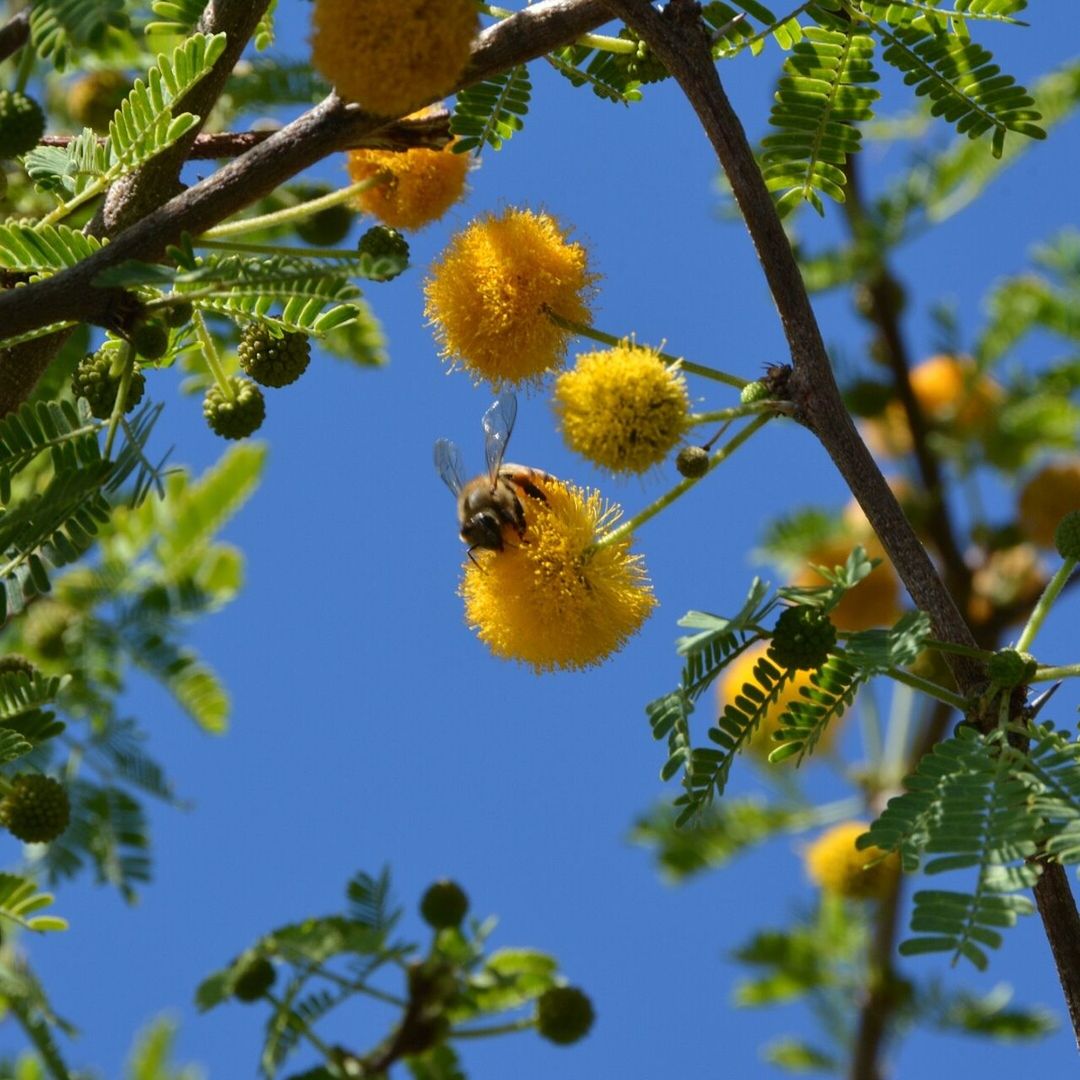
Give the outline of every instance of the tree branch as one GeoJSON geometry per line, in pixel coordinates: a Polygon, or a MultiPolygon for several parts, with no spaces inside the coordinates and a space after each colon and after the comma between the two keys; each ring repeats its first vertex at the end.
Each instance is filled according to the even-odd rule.
{"type": "Polygon", "coordinates": [[[29,9],[25,9],[15,15],[5,24],[0,29],[0,62],[5,60],[25,44],[29,38],[29,9]]]}
{"type": "MultiPolygon", "coordinates": [[[[874,528],[916,605],[930,615],[936,637],[974,646],[972,634],[862,440],[842,402],[825,346],[794,256],[741,125],[720,83],[700,19],[698,5],[690,0],[672,0],[662,16],[645,0],[607,0],[609,6],[640,34],[679,83],[698,116],[728,178],[753,241],[787,337],[794,370],[791,381],[798,409],[796,417],[818,436],[874,528]]],[[[947,657],[963,693],[972,691],[985,677],[979,664],[965,657],[947,657]]]]}
{"type": "MultiPolygon", "coordinates": [[[[442,149],[450,139],[444,123],[431,124],[421,121],[410,121],[393,125],[359,139],[353,144],[339,149],[372,149],[402,151],[419,148],[442,149]]],[[[236,157],[264,142],[280,129],[270,129],[233,132],[203,133],[197,136],[186,160],[221,160],[236,157]]],[[[68,135],[44,135],[38,143],[43,146],[66,147],[78,136],[68,135]]],[[[97,142],[104,143],[104,136],[97,142]]]]}
{"type": "MultiPolygon", "coordinates": [[[[330,153],[352,145],[380,130],[385,135],[396,127],[332,96],[226,165],[214,175],[178,195],[122,231],[113,242],[79,264],[52,277],[0,295],[0,323],[6,336],[16,336],[51,323],[69,320],[107,326],[115,325],[120,292],[94,287],[94,279],[102,270],[129,259],[156,260],[186,231],[195,236],[232,215],[330,153]]],[[[600,0],[544,0],[485,30],[476,41],[469,66],[455,89],[459,89],[563,45],[609,20],[609,13],[600,0]]],[[[26,396],[9,396],[3,392],[9,381],[0,370],[0,416],[18,407],[26,396]]],[[[20,383],[32,388],[44,367],[20,383]]],[[[21,348],[9,350],[9,357],[21,352],[21,348]]]]}
{"type": "MultiPolygon", "coordinates": [[[[798,266],[741,124],[722,89],[695,0],[672,0],[662,15],[646,0],[606,0],[607,4],[641,36],[680,85],[699,118],[727,176],[754,243],[782,323],[794,367],[791,382],[800,420],[818,436],[878,535],[916,605],[929,614],[937,637],[960,644],[975,645],[974,637],[857,432],[842,400],[798,266]]],[[[1048,862],[1034,892],[1080,1045],[1080,920],[1061,866],[1048,862]]],[[[984,666],[969,657],[946,656],[961,691],[970,695],[985,679],[984,666]]]]}

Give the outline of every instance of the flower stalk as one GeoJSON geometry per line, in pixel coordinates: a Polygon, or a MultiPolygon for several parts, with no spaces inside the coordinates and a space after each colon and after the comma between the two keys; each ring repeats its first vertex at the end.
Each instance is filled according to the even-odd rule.
{"type": "MultiPolygon", "coordinates": [[[[682,371],[715,380],[736,388],[741,389],[748,384],[748,380],[705,365],[694,363],[662,351],[657,350],[657,355],[668,364],[679,364],[682,371]]],[[[549,309],[546,314],[555,324],[578,336],[588,338],[602,344],[618,347],[626,338],[620,338],[597,329],[589,325],[572,320],[549,309]]]]}
{"type": "Polygon", "coordinates": [[[686,478],[648,506],[616,528],[599,538],[594,546],[600,548],[625,539],[644,523],[654,517],[688,491],[699,482],[767,423],[772,414],[764,414],[758,416],[743,428],[710,457],[705,473],[700,477],[686,478]]]}

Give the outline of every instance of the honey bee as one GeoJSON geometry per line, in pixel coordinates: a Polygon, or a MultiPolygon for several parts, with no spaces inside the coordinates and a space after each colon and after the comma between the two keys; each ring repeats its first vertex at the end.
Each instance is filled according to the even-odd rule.
{"type": "Polygon", "coordinates": [[[486,474],[464,482],[463,460],[459,447],[445,439],[437,440],[434,447],[434,463],[439,474],[456,497],[461,540],[470,545],[469,553],[478,548],[502,551],[505,545],[504,530],[509,526],[523,539],[527,524],[521,494],[546,503],[541,484],[552,477],[540,470],[504,462],[505,451],[516,419],[517,401],[511,392],[499,397],[485,412],[482,421],[485,439],[486,474]]]}

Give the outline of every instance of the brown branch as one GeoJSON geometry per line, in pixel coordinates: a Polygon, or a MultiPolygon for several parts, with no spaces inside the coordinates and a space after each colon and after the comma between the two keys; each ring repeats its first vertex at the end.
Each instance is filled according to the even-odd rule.
{"type": "Polygon", "coordinates": [[[226,33],[226,46],[209,72],[174,103],[174,114],[188,112],[199,118],[197,123],[175,143],[131,174],[111,186],[99,212],[88,231],[96,235],[114,236],[180,191],[179,174],[194,142],[268,5],[269,0],[209,0],[197,25],[197,31],[208,35],[226,33]]]}
{"type": "MultiPolygon", "coordinates": [[[[870,279],[865,283],[870,301],[869,318],[877,328],[897,396],[903,409],[912,441],[912,447],[921,482],[929,501],[926,526],[942,558],[946,585],[961,611],[965,611],[971,588],[971,573],[958,546],[945,497],[945,488],[938,459],[930,447],[926,419],[915,396],[910,379],[910,359],[900,326],[897,300],[902,288],[888,266],[882,251],[874,249],[875,262],[870,279]]],[[[844,208],[856,246],[865,249],[875,242],[868,234],[870,227],[861,188],[857,158],[849,154],[845,165],[846,185],[844,208]]]]}
{"type": "MultiPolygon", "coordinates": [[[[242,209],[330,153],[357,142],[388,126],[386,118],[372,116],[332,95],[317,106],[226,165],[210,177],[174,197],[122,231],[114,241],[74,267],[20,289],[0,294],[0,325],[5,336],[14,337],[51,323],[69,320],[107,326],[115,325],[120,291],[97,288],[93,280],[103,270],[129,259],[156,260],[186,231],[195,236],[242,209]]],[[[459,89],[563,45],[607,21],[610,15],[601,0],[544,0],[485,30],[476,41],[469,66],[458,84],[459,89]]],[[[10,412],[25,400],[24,386],[33,387],[45,366],[18,382],[10,381],[4,366],[22,367],[21,357],[6,366],[0,357],[0,416],[10,412]],[[14,393],[5,392],[10,382],[14,393]]]]}
{"type": "MultiPolygon", "coordinates": [[[[442,149],[450,139],[444,123],[431,123],[425,120],[403,121],[359,139],[351,145],[338,149],[373,149],[399,151],[421,148],[428,149],[442,149]]],[[[186,160],[222,160],[237,157],[270,138],[279,128],[234,132],[203,133],[197,136],[186,160]]],[[[44,135],[38,145],[65,148],[78,137],[73,135],[44,135]]],[[[106,141],[103,136],[98,141],[100,145],[106,141]]]]}
{"type": "Polygon", "coordinates": [[[15,15],[0,28],[0,62],[5,60],[25,44],[29,38],[29,10],[25,9],[15,15]]]}
{"type": "MultiPolygon", "coordinates": [[[[726,174],[756,248],[789,344],[794,370],[791,381],[800,420],[817,435],[874,528],[917,607],[929,614],[936,636],[965,646],[975,644],[970,630],[858,434],[840,396],[821,334],[793,253],[740,122],[723,91],[695,0],[672,0],[662,15],[646,0],[606,0],[610,8],[636,30],[678,82],[698,116],[726,174]]],[[[1080,995],[1080,921],[1061,867],[1049,863],[1034,891],[1077,1037],[1080,1041],[1080,995]]],[[[948,655],[947,659],[962,693],[971,694],[986,680],[983,665],[969,658],[948,655]]]]}
{"type": "MultiPolygon", "coordinates": [[[[944,640],[973,645],[971,633],[934,566],[856,430],[840,396],[831,364],[795,258],[740,122],[727,99],[712,59],[696,2],[672,0],[662,16],[645,0],[607,0],[609,6],[638,32],[679,83],[698,116],[726,174],[752,238],[787,337],[794,370],[791,382],[799,410],[795,416],[818,436],[874,528],[917,607],[929,613],[936,635],[944,640]]],[[[985,678],[980,665],[965,657],[948,657],[961,690],[969,693],[985,678]]]]}

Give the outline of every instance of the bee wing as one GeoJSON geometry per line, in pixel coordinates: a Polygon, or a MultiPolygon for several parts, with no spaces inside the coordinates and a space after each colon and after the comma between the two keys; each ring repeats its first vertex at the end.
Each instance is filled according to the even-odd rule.
{"type": "Polygon", "coordinates": [[[516,397],[511,391],[499,396],[483,415],[482,424],[485,435],[485,456],[489,478],[494,489],[516,418],[517,408],[516,397]]]}
{"type": "Polygon", "coordinates": [[[434,464],[441,478],[456,496],[464,486],[464,471],[462,454],[458,446],[445,438],[439,438],[434,445],[434,464]]]}

